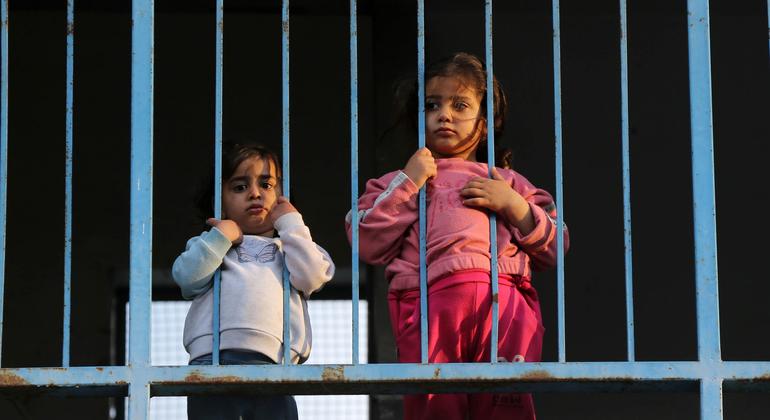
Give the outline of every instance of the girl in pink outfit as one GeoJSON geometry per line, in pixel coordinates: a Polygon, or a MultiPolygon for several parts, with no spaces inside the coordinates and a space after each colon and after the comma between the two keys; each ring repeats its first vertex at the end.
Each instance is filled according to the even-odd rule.
{"type": "MultiPolygon", "coordinates": [[[[427,147],[416,151],[402,169],[369,181],[358,203],[361,258],[368,263],[386,265],[386,276],[389,281],[389,309],[400,362],[420,363],[418,190],[426,185],[427,206],[428,358],[433,363],[462,362],[490,362],[491,314],[490,255],[488,211],[497,213],[497,239],[499,283],[499,327],[498,360],[502,362],[538,362],[541,356],[543,329],[537,293],[531,283],[531,270],[551,269],[556,263],[557,223],[553,198],[545,191],[535,187],[506,163],[492,170],[493,179],[487,178],[486,147],[488,120],[486,113],[486,70],[478,57],[459,52],[426,69],[425,138],[427,147]]],[[[471,419],[535,419],[534,407],[530,394],[428,394],[404,396],[404,411],[406,420],[429,419],[452,420],[471,419]]],[[[495,79],[493,126],[497,135],[501,134],[506,107],[506,97],[495,79]]],[[[348,214],[346,225],[350,237],[352,219],[348,214]]],[[[409,97],[415,105],[417,95],[414,87],[409,97]]],[[[568,248],[568,235],[564,229],[564,245],[568,248]]]]}

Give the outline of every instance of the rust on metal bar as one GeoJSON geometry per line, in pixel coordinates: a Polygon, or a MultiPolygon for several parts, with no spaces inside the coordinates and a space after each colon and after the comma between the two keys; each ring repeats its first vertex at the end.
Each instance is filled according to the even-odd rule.
{"type": "Polygon", "coordinates": [[[345,381],[345,374],[343,366],[337,366],[335,367],[328,367],[324,368],[322,375],[322,379],[325,381],[345,381]]]}
{"type": "Polygon", "coordinates": [[[23,378],[15,374],[8,372],[0,372],[0,386],[20,386],[29,385],[29,383],[23,378]]]}

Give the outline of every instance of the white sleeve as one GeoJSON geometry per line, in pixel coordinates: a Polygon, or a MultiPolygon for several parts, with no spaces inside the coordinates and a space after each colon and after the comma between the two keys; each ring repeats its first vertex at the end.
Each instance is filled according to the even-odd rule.
{"type": "Polygon", "coordinates": [[[302,292],[306,297],[318,290],[334,276],[335,266],[329,254],[312,240],[309,229],[305,224],[300,213],[296,212],[291,212],[277,219],[274,225],[278,232],[282,242],[285,262],[290,274],[290,281],[293,287],[302,292]]]}
{"type": "Polygon", "coordinates": [[[231,241],[217,228],[212,228],[211,230],[189,240],[183,253],[175,259],[172,269],[172,276],[181,289],[184,299],[191,299],[207,290],[211,285],[211,280],[215,271],[222,263],[225,255],[232,245],[231,241]]]}

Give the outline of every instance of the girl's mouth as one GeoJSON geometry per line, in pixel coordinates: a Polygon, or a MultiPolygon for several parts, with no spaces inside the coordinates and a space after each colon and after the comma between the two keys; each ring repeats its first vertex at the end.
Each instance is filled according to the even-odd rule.
{"type": "Polygon", "coordinates": [[[258,205],[254,205],[247,208],[247,213],[252,214],[257,214],[262,212],[266,210],[265,209],[263,206],[258,205]]]}

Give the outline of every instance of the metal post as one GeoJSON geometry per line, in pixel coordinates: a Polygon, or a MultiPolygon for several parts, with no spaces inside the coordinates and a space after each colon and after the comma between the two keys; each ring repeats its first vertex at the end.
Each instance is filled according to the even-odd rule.
{"type": "MultiPolygon", "coordinates": [[[[485,39],[487,82],[487,143],[488,176],[493,179],[492,170],[495,166],[495,139],[494,134],[495,130],[494,87],[493,56],[493,13],[491,0],[486,0],[485,5],[485,39]]],[[[498,274],[497,228],[496,216],[495,212],[489,212],[490,238],[490,276],[492,299],[490,354],[490,363],[497,363],[499,324],[499,310],[498,297],[499,293],[498,274]]]]}
{"type": "Polygon", "coordinates": [[[358,69],[357,16],[357,5],[356,0],[350,0],[350,80],[351,146],[350,158],[351,162],[351,227],[352,231],[351,238],[352,257],[351,262],[352,292],[352,364],[359,364],[359,296],[360,292],[359,273],[359,221],[357,204],[358,200],[358,69]]]}
{"type": "Polygon", "coordinates": [[[72,251],[72,185],[73,163],[73,99],[74,55],[74,0],[67,0],[67,32],[66,43],[67,47],[66,70],[66,92],[65,125],[66,129],[65,160],[65,198],[64,261],[63,319],[62,354],[62,366],[67,368],[70,364],[70,334],[71,312],[71,273],[72,251]]]}
{"type": "Polygon", "coordinates": [[[7,175],[8,153],[8,64],[8,40],[9,18],[8,0],[1,0],[0,8],[0,55],[1,68],[0,73],[0,367],[1,365],[3,329],[5,264],[7,209],[7,175]]]}
{"type": "MultiPolygon", "coordinates": [[[[418,201],[419,235],[419,262],[420,296],[421,363],[428,363],[428,322],[427,318],[428,308],[427,301],[428,297],[426,247],[426,195],[427,183],[419,191],[418,201]]],[[[425,33],[424,10],[424,0],[418,0],[417,22],[418,26],[417,33],[418,97],[418,148],[425,148],[425,82],[424,78],[425,68],[425,33]]]]}
{"type": "MultiPolygon", "coordinates": [[[[283,104],[283,139],[282,150],[283,160],[282,169],[283,183],[283,194],[288,200],[290,197],[290,143],[289,139],[290,131],[290,114],[289,110],[290,96],[289,82],[290,84],[289,65],[290,56],[289,37],[289,0],[283,0],[282,7],[282,82],[283,104]]],[[[283,277],[283,364],[290,364],[291,357],[290,348],[291,341],[290,330],[290,286],[288,270],[284,264],[283,277]]]]}
{"type": "Polygon", "coordinates": [[[722,378],[706,378],[701,380],[700,385],[701,413],[700,420],[720,420],[723,418],[722,411],[722,378]]]}
{"type": "MultiPolygon", "coordinates": [[[[151,330],[152,262],[152,230],[153,134],[153,59],[154,37],[154,0],[134,0],[132,4],[132,46],[131,113],[131,197],[130,208],[131,212],[130,235],[130,279],[129,364],[132,372],[147,370],[151,364],[150,342],[151,330]]],[[[133,375],[135,379],[129,384],[129,414],[131,419],[145,419],[149,413],[149,386],[147,382],[135,380],[142,375],[133,375]]]]}
{"type": "MultiPolygon", "coordinates": [[[[714,172],[710,53],[710,31],[708,0],[688,0],[688,35],[691,133],[694,231],[698,351],[699,361],[708,367],[721,362],[718,285],[714,172]]],[[[701,382],[701,418],[705,420],[722,419],[722,407],[721,379],[704,378],[701,382]]]]}
{"type": "Polygon", "coordinates": [[[556,191],[556,202],[558,210],[557,231],[557,269],[558,345],[558,362],[566,362],[565,323],[564,271],[564,237],[563,233],[565,209],[563,199],[562,150],[561,79],[560,38],[560,21],[559,0],[552,0],[552,15],[554,74],[554,111],[555,145],[556,191]]]}
{"type": "MultiPolygon", "coordinates": [[[[215,141],[214,166],[215,170],[214,183],[214,217],[221,220],[222,174],[222,120],[223,108],[222,104],[223,76],[223,32],[224,24],[223,19],[224,7],[223,0],[217,0],[216,23],[215,80],[215,141]]],[[[213,276],[212,335],[212,365],[220,365],[220,307],[221,285],[221,270],[217,269],[213,276]]]]}
{"type": "Polygon", "coordinates": [[[688,0],[688,25],[691,123],[695,260],[697,319],[699,360],[703,362],[715,362],[721,360],[719,321],[719,314],[716,227],[716,215],[714,181],[713,141],[710,54],[709,17],[707,0],[688,0]]]}
{"type": "Polygon", "coordinates": [[[630,192],[630,158],[629,135],[628,96],[627,39],[628,35],[627,24],[627,7],[626,0],[620,0],[620,49],[621,71],[621,114],[622,148],[623,195],[624,215],[624,232],[626,300],[627,344],[628,361],[635,361],[635,356],[634,309],[633,304],[633,267],[632,236],[630,192]]]}

